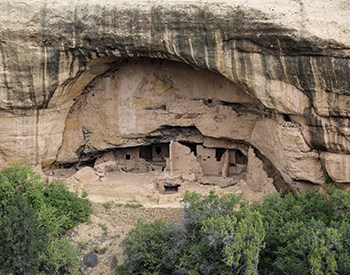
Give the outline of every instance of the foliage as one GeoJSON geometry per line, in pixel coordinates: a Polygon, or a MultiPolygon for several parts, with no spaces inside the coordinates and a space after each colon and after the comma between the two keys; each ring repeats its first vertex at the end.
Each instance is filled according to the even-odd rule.
{"type": "Polygon", "coordinates": [[[86,198],[79,198],[76,194],[70,193],[63,184],[53,184],[45,186],[39,176],[33,172],[29,166],[25,167],[15,166],[7,169],[0,171],[0,274],[74,274],[77,270],[77,250],[66,240],[62,234],[67,229],[87,219],[91,211],[91,207],[86,198]]]}
{"type": "Polygon", "coordinates": [[[339,190],[335,190],[328,199],[316,192],[311,191],[303,193],[300,197],[296,198],[290,195],[284,197],[279,194],[266,198],[263,204],[254,206],[262,214],[266,236],[265,238],[266,246],[261,252],[259,269],[262,274],[350,274],[350,238],[348,233],[350,230],[349,222],[350,216],[350,193],[339,190]]]}
{"type": "Polygon", "coordinates": [[[184,199],[185,206],[184,213],[184,226],[186,230],[186,246],[182,255],[179,266],[181,270],[185,273],[222,274],[255,274],[258,266],[258,257],[264,236],[264,231],[260,214],[245,203],[241,203],[239,197],[232,195],[228,195],[220,197],[216,194],[212,192],[208,196],[204,196],[194,193],[186,193],[184,199]]]}
{"type": "Polygon", "coordinates": [[[125,263],[122,267],[121,274],[309,274],[313,275],[330,274],[350,274],[350,192],[333,189],[332,193],[327,197],[312,191],[303,193],[297,198],[291,195],[282,195],[278,194],[267,197],[263,203],[250,204],[240,201],[238,197],[228,195],[220,197],[214,193],[204,196],[194,193],[186,193],[184,200],[184,219],[182,224],[176,227],[162,222],[158,222],[151,224],[141,223],[129,234],[124,243],[125,263]]]}
{"type": "Polygon", "coordinates": [[[259,251],[263,245],[264,231],[260,214],[245,203],[240,204],[239,197],[230,195],[220,197],[213,193],[205,197],[194,193],[186,193],[184,200],[185,207],[183,225],[173,225],[158,221],[152,224],[140,223],[129,234],[123,243],[126,259],[124,264],[119,271],[122,274],[169,274],[173,273],[180,274],[257,274],[259,251]]]}
{"type": "Polygon", "coordinates": [[[171,239],[173,234],[175,233],[169,225],[161,221],[156,221],[156,222],[149,224],[140,221],[133,230],[129,233],[128,237],[124,240],[123,245],[125,249],[125,253],[126,259],[121,271],[122,274],[136,274],[141,271],[146,274],[169,274],[170,270],[168,268],[167,257],[168,251],[170,251],[172,247],[171,239]]]}
{"type": "Polygon", "coordinates": [[[134,200],[131,200],[129,201],[125,204],[124,203],[124,207],[131,208],[140,208],[144,206],[139,202],[134,200]]]}
{"type": "Polygon", "coordinates": [[[62,229],[69,229],[82,222],[85,222],[91,213],[92,210],[89,201],[86,199],[88,194],[84,193],[82,194],[82,198],[79,197],[77,193],[70,192],[65,185],[61,184],[53,183],[45,187],[44,191],[45,199],[45,203],[55,208],[56,210],[56,215],[61,221],[62,225],[62,229]]]}
{"type": "Polygon", "coordinates": [[[113,206],[114,205],[114,201],[108,201],[102,204],[102,206],[103,206],[105,210],[110,210],[113,206]]]}

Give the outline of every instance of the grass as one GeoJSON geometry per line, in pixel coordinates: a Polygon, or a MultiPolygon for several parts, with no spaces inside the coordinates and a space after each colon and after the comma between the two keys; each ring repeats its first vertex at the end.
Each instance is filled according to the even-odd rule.
{"type": "Polygon", "coordinates": [[[128,201],[124,206],[128,208],[139,208],[143,207],[143,203],[142,205],[141,203],[134,200],[130,200],[132,201],[128,201]]]}
{"type": "Polygon", "coordinates": [[[105,252],[109,249],[108,248],[107,246],[100,247],[102,246],[95,246],[93,249],[94,252],[98,254],[102,254],[107,253],[105,252]]]}
{"type": "Polygon", "coordinates": [[[103,230],[103,237],[107,237],[108,235],[108,226],[105,224],[103,224],[99,223],[100,228],[103,230]]]}
{"type": "Polygon", "coordinates": [[[109,210],[113,207],[114,203],[114,201],[108,201],[104,203],[101,205],[105,208],[103,209],[109,210]]]}
{"type": "Polygon", "coordinates": [[[143,207],[143,204],[135,200],[130,200],[125,203],[118,202],[112,201],[108,201],[102,204],[102,205],[105,210],[109,210],[112,209],[113,206],[116,207],[136,208],[140,208],[143,207]]]}

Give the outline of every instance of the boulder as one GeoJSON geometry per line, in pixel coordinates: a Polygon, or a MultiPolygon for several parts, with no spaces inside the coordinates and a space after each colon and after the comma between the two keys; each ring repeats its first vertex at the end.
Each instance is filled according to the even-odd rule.
{"type": "Polygon", "coordinates": [[[83,259],[83,263],[85,266],[90,267],[92,268],[97,266],[98,262],[98,257],[96,253],[90,252],[88,254],[84,255],[83,259]]]}
{"type": "Polygon", "coordinates": [[[331,153],[323,153],[321,156],[322,159],[329,177],[334,181],[340,183],[350,183],[350,155],[343,155],[331,153]]]}
{"type": "Polygon", "coordinates": [[[89,182],[97,181],[99,178],[96,174],[92,167],[85,167],[81,169],[72,176],[71,177],[72,179],[77,180],[77,181],[82,183],[89,182]]]}

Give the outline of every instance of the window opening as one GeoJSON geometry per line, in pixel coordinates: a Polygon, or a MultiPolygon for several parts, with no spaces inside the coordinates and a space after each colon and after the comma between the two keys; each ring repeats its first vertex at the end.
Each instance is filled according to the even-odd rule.
{"type": "Polygon", "coordinates": [[[150,145],[146,146],[141,146],[140,149],[139,153],[139,157],[144,159],[148,161],[151,161],[152,159],[152,146],[150,145]]]}
{"type": "Polygon", "coordinates": [[[227,149],[220,148],[216,148],[215,151],[215,157],[218,162],[221,161],[222,156],[223,156],[227,149]]]}
{"type": "Polygon", "coordinates": [[[164,192],[167,193],[174,193],[178,192],[178,188],[182,185],[178,184],[174,184],[166,183],[164,185],[164,192]]]}
{"type": "Polygon", "coordinates": [[[247,157],[240,151],[238,149],[236,152],[236,160],[237,164],[240,164],[247,165],[248,161],[247,157]]]}
{"type": "Polygon", "coordinates": [[[179,143],[190,148],[190,152],[193,152],[196,157],[197,155],[197,144],[192,142],[183,141],[179,141],[179,143]]]}

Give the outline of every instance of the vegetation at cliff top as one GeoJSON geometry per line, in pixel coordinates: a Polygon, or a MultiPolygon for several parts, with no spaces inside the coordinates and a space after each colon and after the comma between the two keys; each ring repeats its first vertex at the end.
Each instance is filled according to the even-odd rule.
{"type": "Polygon", "coordinates": [[[311,274],[315,275],[328,274],[350,274],[350,193],[335,189],[327,198],[316,192],[305,192],[298,199],[290,195],[283,196],[278,194],[269,197],[261,204],[249,204],[232,195],[220,197],[213,193],[207,196],[187,193],[184,199],[184,218],[182,224],[167,224],[161,221],[149,224],[141,222],[129,233],[123,244],[124,248],[125,262],[118,270],[118,274],[277,274],[311,274]]]}
{"type": "Polygon", "coordinates": [[[86,197],[80,197],[75,193],[70,192],[63,184],[55,183],[44,185],[40,176],[34,173],[30,167],[16,166],[0,171],[0,274],[78,274],[78,250],[68,242],[64,235],[65,231],[82,222],[87,220],[92,210],[91,206],[86,197]]]}

